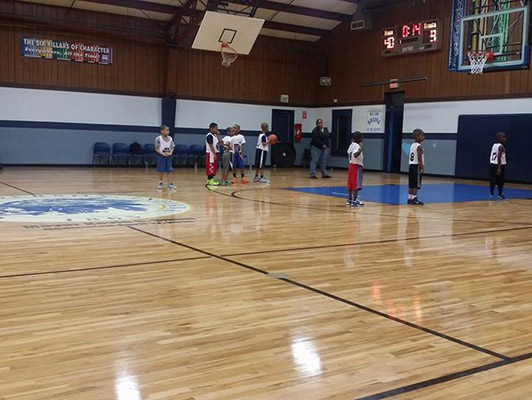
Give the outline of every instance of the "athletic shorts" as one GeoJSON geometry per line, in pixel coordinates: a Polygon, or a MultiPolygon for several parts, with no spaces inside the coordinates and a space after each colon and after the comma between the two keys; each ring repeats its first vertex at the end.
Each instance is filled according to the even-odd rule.
{"type": "Polygon", "coordinates": [[[242,155],[238,153],[236,153],[234,154],[233,167],[235,169],[245,169],[245,164],[244,159],[242,155]]]}
{"type": "Polygon", "coordinates": [[[356,164],[349,164],[347,187],[348,190],[362,190],[363,174],[363,166],[356,164]]]}
{"type": "Polygon", "coordinates": [[[217,173],[218,169],[219,155],[217,154],[206,153],[206,175],[209,176],[215,176],[217,173]]]}
{"type": "Polygon", "coordinates": [[[162,157],[162,156],[158,154],[157,157],[157,163],[156,168],[159,173],[168,173],[172,172],[173,168],[172,167],[172,156],[166,157],[162,157]]]}
{"type": "Polygon", "coordinates": [[[232,170],[232,159],[233,154],[229,151],[226,150],[223,155],[222,158],[222,165],[223,171],[224,173],[228,172],[232,170]]]}
{"type": "Polygon", "coordinates": [[[415,164],[411,164],[409,167],[409,188],[412,189],[421,189],[422,181],[422,176],[420,173],[419,169],[419,165],[415,164]]]}
{"type": "Polygon", "coordinates": [[[501,174],[497,176],[498,166],[499,168],[498,164],[490,164],[490,180],[493,180],[497,178],[502,179],[504,182],[505,177],[505,173],[506,165],[501,165],[501,174]]]}
{"type": "Polygon", "coordinates": [[[263,169],[266,163],[268,152],[261,149],[256,149],[255,160],[255,165],[256,169],[263,169]]]}

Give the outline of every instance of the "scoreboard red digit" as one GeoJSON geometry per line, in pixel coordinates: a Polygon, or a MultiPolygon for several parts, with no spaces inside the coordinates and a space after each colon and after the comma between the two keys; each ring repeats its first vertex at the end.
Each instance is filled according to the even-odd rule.
{"type": "Polygon", "coordinates": [[[433,19],[384,29],[382,36],[382,56],[393,56],[431,51],[437,50],[441,49],[442,38],[441,37],[441,23],[438,19],[433,19]]]}

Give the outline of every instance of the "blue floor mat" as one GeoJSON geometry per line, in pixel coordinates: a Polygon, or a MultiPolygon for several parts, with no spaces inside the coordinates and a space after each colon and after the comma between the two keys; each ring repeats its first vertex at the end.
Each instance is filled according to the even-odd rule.
{"type": "MultiPolygon", "coordinates": [[[[489,190],[488,186],[465,184],[428,184],[423,186],[419,193],[419,199],[426,203],[441,203],[460,202],[483,201],[488,200],[489,190]]],[[[408,193],[408,185],[380,185],[378,186],[367,186],[360,192],[360,196],[364,201],[381,203],[391,205],[395,205],[406,204],[408,193]]],[[[338,187],[302,187],[284,188],[288,190],[302,192],[312,194],[343,198],[347,198],[348,194],[345,186],[338,187]]],[[[505,188],[504,193],[508,199],[532,199],[532,189],[519,189],[505,188]]]]}

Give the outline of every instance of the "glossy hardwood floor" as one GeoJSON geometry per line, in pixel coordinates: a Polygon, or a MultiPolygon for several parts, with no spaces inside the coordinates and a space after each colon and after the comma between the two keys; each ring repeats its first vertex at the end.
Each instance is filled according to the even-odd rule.
{"type": "MultiPolygon", "coordinates": [[[[532,399],[532,213],[530,200],[429,204],[420,208],[369,203],[361,209],[346,209],[342,199],[283,190],[293,186],[342,186],[347,172],[334,170],[332,180],[309,181],[305,170],[271,171],[272,186],[248,185],[206,190],[202,172],[184,168],[174,172],[177,192],[157,191],[154,172],[136,169],[7,168],[0,172],[0,196],[59,194],[113,194],[165,198],[185,202],[192,207],[178,222],[154,220],[88,225],[10,222],[0,221],[0,400],[97,400],[342,399],[395,397],[402,399],[532,399]]],[[[365,185],[406,182],[405,177],[367,173],[365,185]]],[[[448,181],[440,179],[426,179],[426,183],[448,181]]]]}

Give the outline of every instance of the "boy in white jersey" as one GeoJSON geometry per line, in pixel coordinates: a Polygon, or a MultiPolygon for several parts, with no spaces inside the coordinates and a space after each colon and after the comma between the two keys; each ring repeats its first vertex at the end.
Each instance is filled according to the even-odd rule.
{"type": "Polygon", "coordinates": [[[424,169],[424,151],[421,144],[425,139],[425,134],[423,130],[419,129],[415,129],[413,132],[415,142],[411,145],[409,155],[409,191],[407,204],[414,205],[421,205],[425,204],[418,200],[417,194],[419,189],[421,188],[422,176],[424,169]]]}
{"type": "Polygon", "coordinates": [[[213,122],[209,125],[209,132],[206,136],[206,166],[207,184],[211,186],[218,186],[219,182],[214,179],[217,173],[219,158],[219,136],[218,125],[213,122]]]}
{"type": "Polygon", "coordinates": [[[244,185],[250,182],[245,178],[244,146],[246,142],[245,138],[240,132],[240,126],[236,124],[233,126],[234,134],[232,139],[234,155],[233,164],[234,171],[233,172],[233,178],[232,183],[237,183],[237,173],[240,172],[241,177],[241,181],[244,185]]]}
{"type": "Polygon", "coordinates": [[[226,130],[226,136],[222,140],[224,151],[222,159],[222,169],[223,173],[222,176],[222,180],[220,183],[221,186],[230,186],[230,183],[228,181],[229,172],[232,170],[233,146],[232,141],[233,131],[233,127],[228,127],[226,130]]]}
{"type": "Polygon", "coordinates": [[[169,127],[163,124],[160,128],[160,135],[155,140],[155,150],[157,154],[157,166],[156,168],[159,174],[159,182],[157,188],[160,191],[163,187],[163,174],[166,174],[168,189],[172,190],[176,189],[174,183],[170,182],[170,174],[173,170],[172,165],[172,156],[175,146],[172,138],[169,134],[169,127]]]}
{"type": "Polygon", "coordinates": [[[254,180],[255,183],[269,183],[264,177],[264,165],[265,165],[269,149],[269,140],[268,135],[269,125],[266,123],[262,123],[261,128],[262,132],[259,134],[256,147],[255,164],[256,172],[254,180]]]}
{"type": "Polygon", "coordinates": [[[358,200],[358,191],[362,189],[363,173],[363,136],[361,132],[357,131],[353,133],[352,142],[347,152],[349,159],[349,166],[347,184],[348,195],[349,195],[346,205],[353,207],[359,207],[364,205],[364,203],[358,200]]]}
{"type": "Polygon", "coordinates": [[[495,186],[498,186],[498,200],[507,200],[503,194],[503,190],[505,182],[505,170],[507,162],[506,159],[506,155],[505,144],[507,139],[506,134],[502,132],[498,132],[496,135],[496,143],[492,147],[490,158],[490,200],[492,200],[494,195],[495,186]]]}

